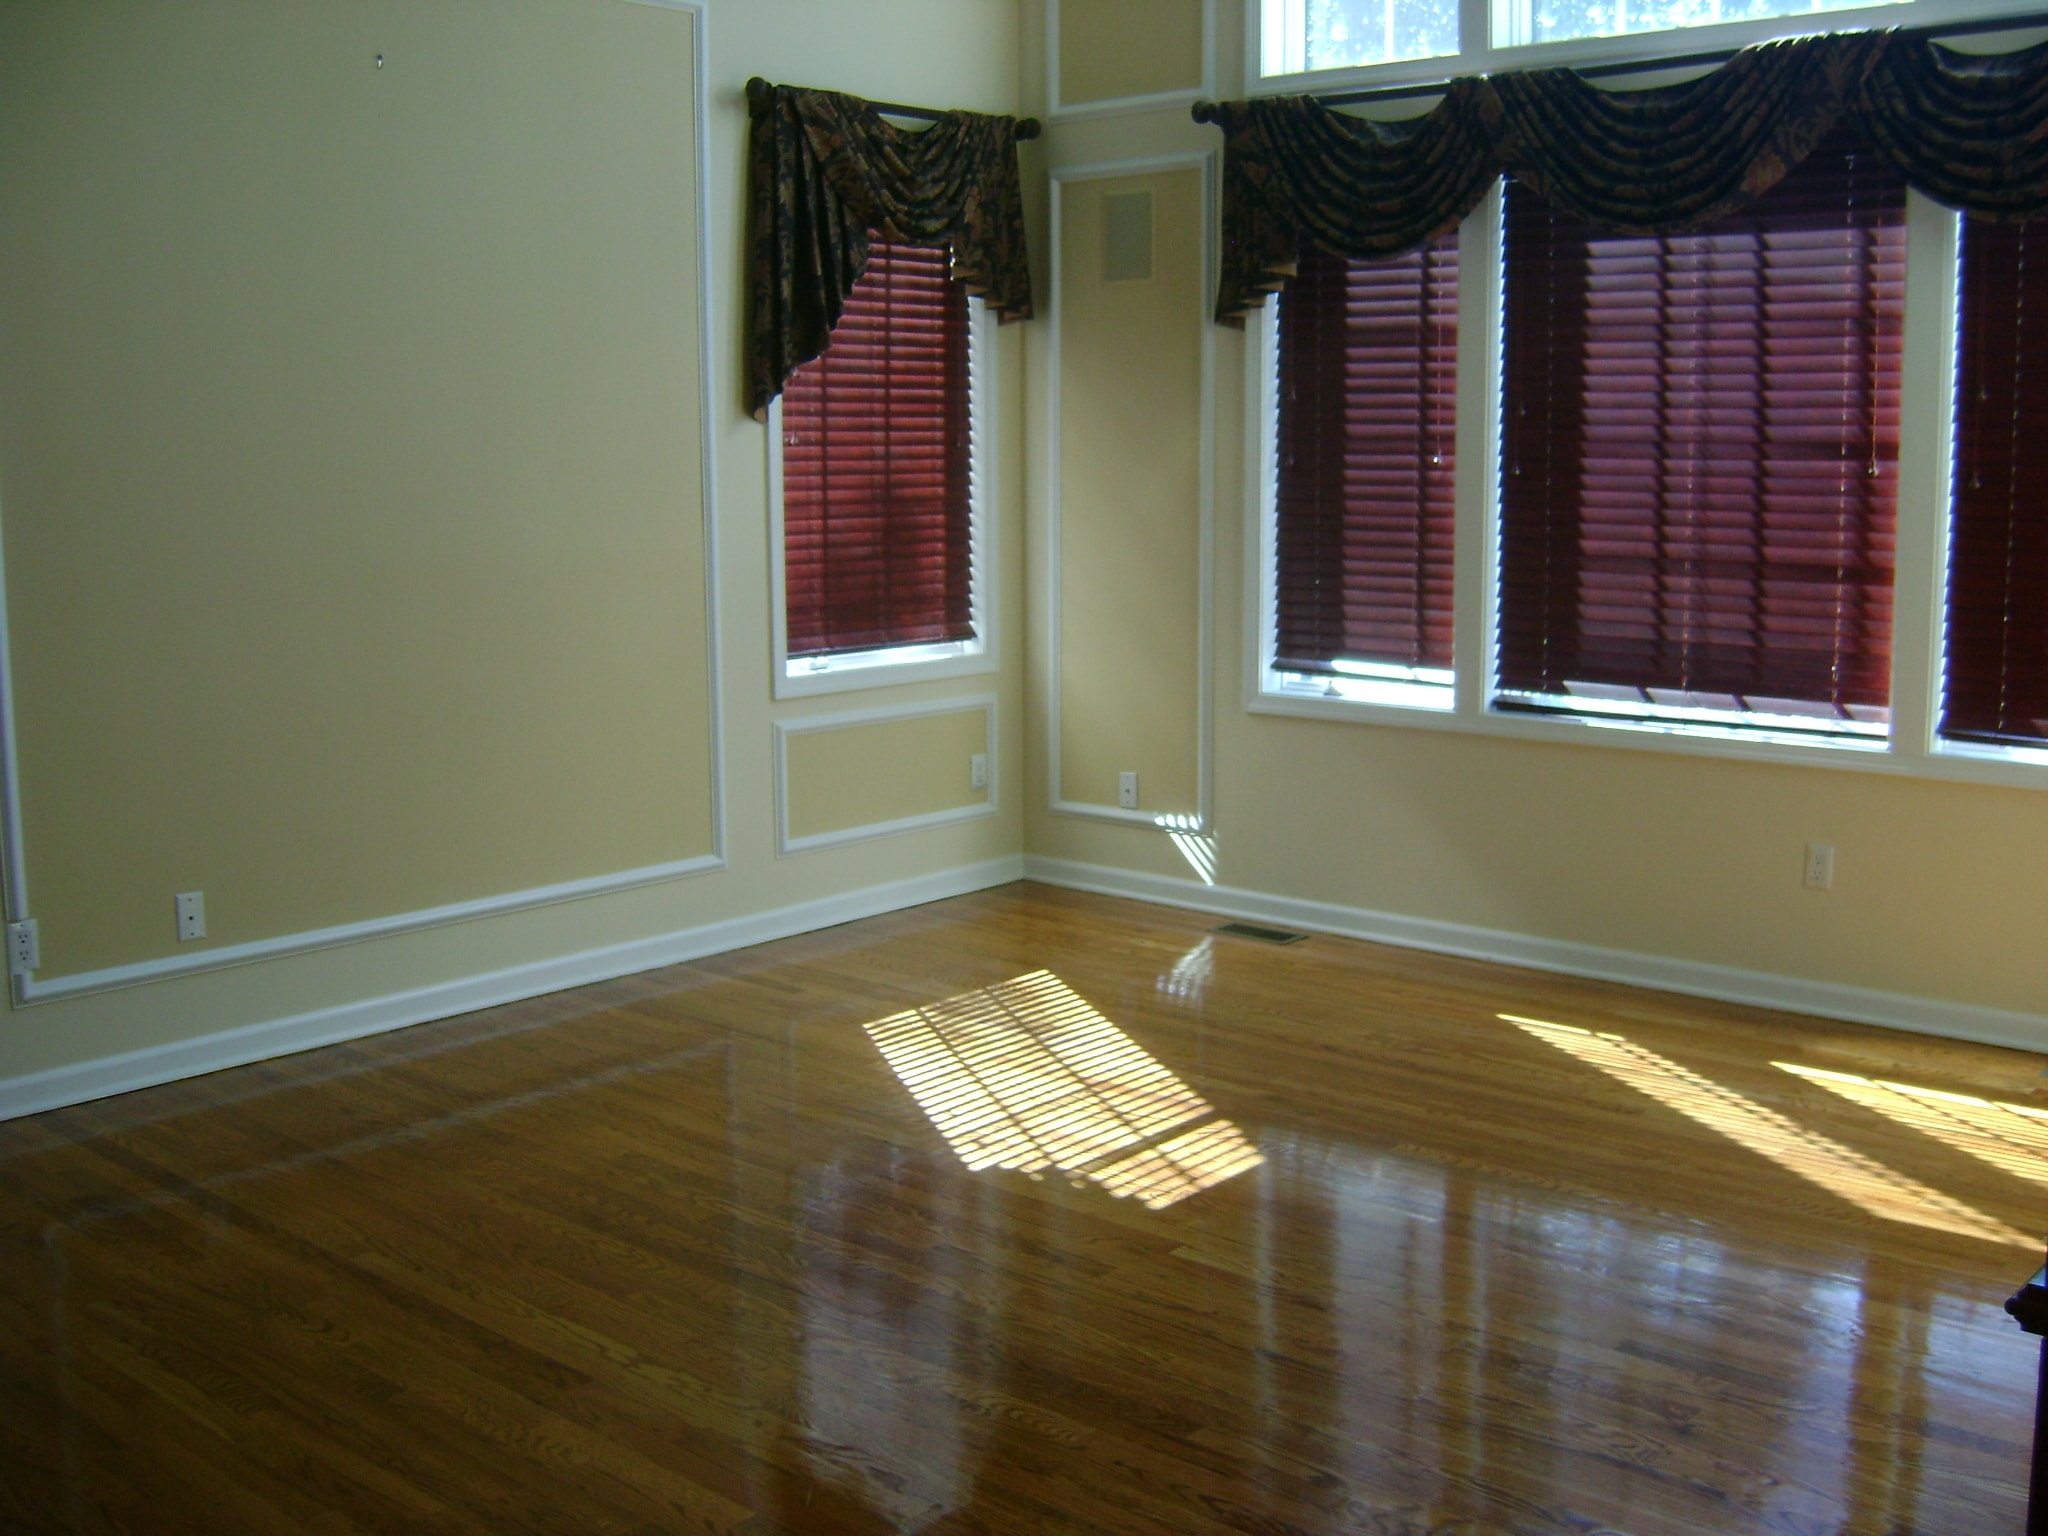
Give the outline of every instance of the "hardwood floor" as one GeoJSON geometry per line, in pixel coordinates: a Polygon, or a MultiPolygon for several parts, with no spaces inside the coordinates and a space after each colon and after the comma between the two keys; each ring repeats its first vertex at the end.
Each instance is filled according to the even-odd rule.
{"type": "Polygon", "coordinates": [[[2005,1533],[2019,1530],[2036,1354],[1999,1305],[2039,1260],[2048,1129],[2041,1058],[1317,938],[1286,948],[1212,934],[1201,916],[1023,884],[675,969],[0,1126],[0,1527],[16,1532],[308,1532],[1329,1533],[2005,1533]]]}

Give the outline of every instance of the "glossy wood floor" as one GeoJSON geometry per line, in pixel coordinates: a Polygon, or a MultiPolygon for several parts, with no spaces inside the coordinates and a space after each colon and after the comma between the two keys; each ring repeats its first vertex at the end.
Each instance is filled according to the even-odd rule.
{"type": "Polygon", "coordinates": [[[1211,934],[1205,917],[1021,885],[671,970],[0,1127],[0,1527],[10,1532],[307,1532],[1330,1533],[2005,1533],[2019,1530],[2035,1354],[1999,1304],[2037,1262],[2048,1148],[2041,1059],[1324,939],[1281,948],[1211,934]]]}

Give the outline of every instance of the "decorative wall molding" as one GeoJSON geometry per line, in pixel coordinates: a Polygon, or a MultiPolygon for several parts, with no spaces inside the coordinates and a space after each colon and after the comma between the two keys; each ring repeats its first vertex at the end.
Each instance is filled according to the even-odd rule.
{"type": "Polygon", "coordinates": [[[1202,79],[1196,87],[1070,104],[1062,101],[1060,65],[1060,17],[1062,0],[1046,0],[1046,66],[1048,121],[1060,122],[1129,115],[1190,106],[1196,101],[1217,96],[1217,0],[1203,0],[1202,33],[1202,79]]]}
{"type": "Polygon", "coordinates": [[[1213,802],[1215,571],[1215,339],[1208,308],[1218,270],[1217,233],[1219,154],[1208,151],[1056,166],[1050,170],[1050,297],[1046,318],[1045,465],[1048,651],[1047,777],[1050,809],[1055,813],[1155,829],[1164,825],[1156,813],[1066,799],[1062,785],[1062,610],[1061,605],[1062,433],[1062,352],[1060,336],[1063,269],[1062,193],[1066,182],[1199,169],[1203,183],[1204,261],[1198,301],[1192,320],[1200,334],[1199,503],[1197,793],[1197,825],[1179,830],[1205,836],[1212,830],[1213,802]]]}
{"type": "MultiPolygon", "coordinates": [[[[10,977],[12,1002],[20,1006],[319,949],[722,870],[726,864],[727,826],[724,750],[724,682],[721,664],[714,402],[723,396],[713,332],[709,86],[706,0],[638,0],[691,16],[695,134],[693,223],[696,237],[700,460],[708,715],[707,738],[711,851],[706,855],[330,927],[173,955],[44,980],[25,974],[10,977]]],[[[25,855],[4,565],[0,567],[0,857],[4,857],[6,918],[11,921],[33,917],[25,855]]]]}
{"type": "Polygon", "coordinates": [[[1333,904],[1031,854],[1025,860],[1025,878],[1057,886],[1352,937],[1380,943],[1734,1003],[2038,1052],[2048,1049],[2048,1016],[1894,993],[1333,904]]]}
{"type": "Polygon", "coordinates": [[[1008,856],[758,913],[359,1002],[350,1003],[0,1081],[0,1121],[370,1035],[774,940],[1013,882],[1022,877],[1022,856],[1008,856]]]}
{"type": "Polygon", "coordinates": [[[17,1001],[29,1005],[256,962],[631,889],[723,869],[722,858],[706,856],[512,892],[320,929],[288,934],[42,980],[17,977],[17,1001]]]}
{"type": "Polygon", "coordinates": [[[777,858],[781,858],[837,846],[993,816],[998,812],[999,710],[994,694],[980,694],[914,704],[882,706],[827,715],[800,717],[774,722],[772,754],[777,858]],[[900,720],[969,713],[978,709],[985,715],[984,745],[987,767],[985,800],[880,823],[872,823],[803,836],[791,835],[789,822],[787,745],[790,736],[900,720]]]}

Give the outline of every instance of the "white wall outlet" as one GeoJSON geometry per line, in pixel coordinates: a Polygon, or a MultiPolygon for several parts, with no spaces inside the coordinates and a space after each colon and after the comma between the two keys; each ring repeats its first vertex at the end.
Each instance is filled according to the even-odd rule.
{"type": "Polygon", "coordinates": [[[1803,883],[1806,888],[1817,890],[1831,890],[1834,878],[1835,850],[1832,845],[1810,841],[1806,846],[1803,883]]]}
{"type": "Polygon", "coordinates": [[[987,759],[985,753],[970,754],[970,788],[977,790],[987,789],[987,759]]]}
{"type": "Polygon", "coordinates": [[[1121,808],[1130,809],[1137,809],[1139,805],[1139,777],[1137,771],[1122,771],[1118,777],[1118,803],[1121,808]]]}
{"type": "Polygon", "coordinates": [[[178,941],[182,943],[204,938],[206,933],[203,891],[179,893],[175,898],[175,907],[178,941]]]}
{"type": "Polygon", "coordinates": [[[17,975],[30,973],[39,968],[40,963],[38,923],[33,918],[6,924],[8,960],[10,973],[17,975]]]}

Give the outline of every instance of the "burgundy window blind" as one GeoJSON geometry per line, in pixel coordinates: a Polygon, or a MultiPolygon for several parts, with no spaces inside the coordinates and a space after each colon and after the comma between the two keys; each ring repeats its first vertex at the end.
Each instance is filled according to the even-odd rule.
{"type": "Polygon", "coordinates": [[[1435,669],[1451,667],[1458,257],[1455,233],[1410,256],[1382,262],[1358,262],[1319,253],[1304,257],[1280,299],[1278,465],[1276,508],[1276,668],[1326,674],[1340,661],[1435,669]]]}
{"type": "Polygon", "coordinates": [[[966,290],[949,275],[947,253],[876,241],[824,353],[795,372],[781,399],[786,650],[794,657],[973,638],[970,495],[969,318],[966,290]]]}
{"type": "Polygon", "coordinates": [[[1884,719],[1888,701],[1904,249],[1904,185],[1846,137],[1833,138],[1743,212],[1690,237],[1631,238],[1604,233],[1511,182],[1507,188],[1499,661],[1503,706],[1564,708],[1597,697],[1607,709],[1677,705],[1816,716],[1815,729],[1846,730],[1884,719]]]}
{"type": "Polygon", "coordinates": [[[1972,216],[1963,221],[1955,474],[1948,583],[1942,734],[1953,739],[2035,746],[2048,742],[2048,225],[1998,225],[1972,216]]]}

